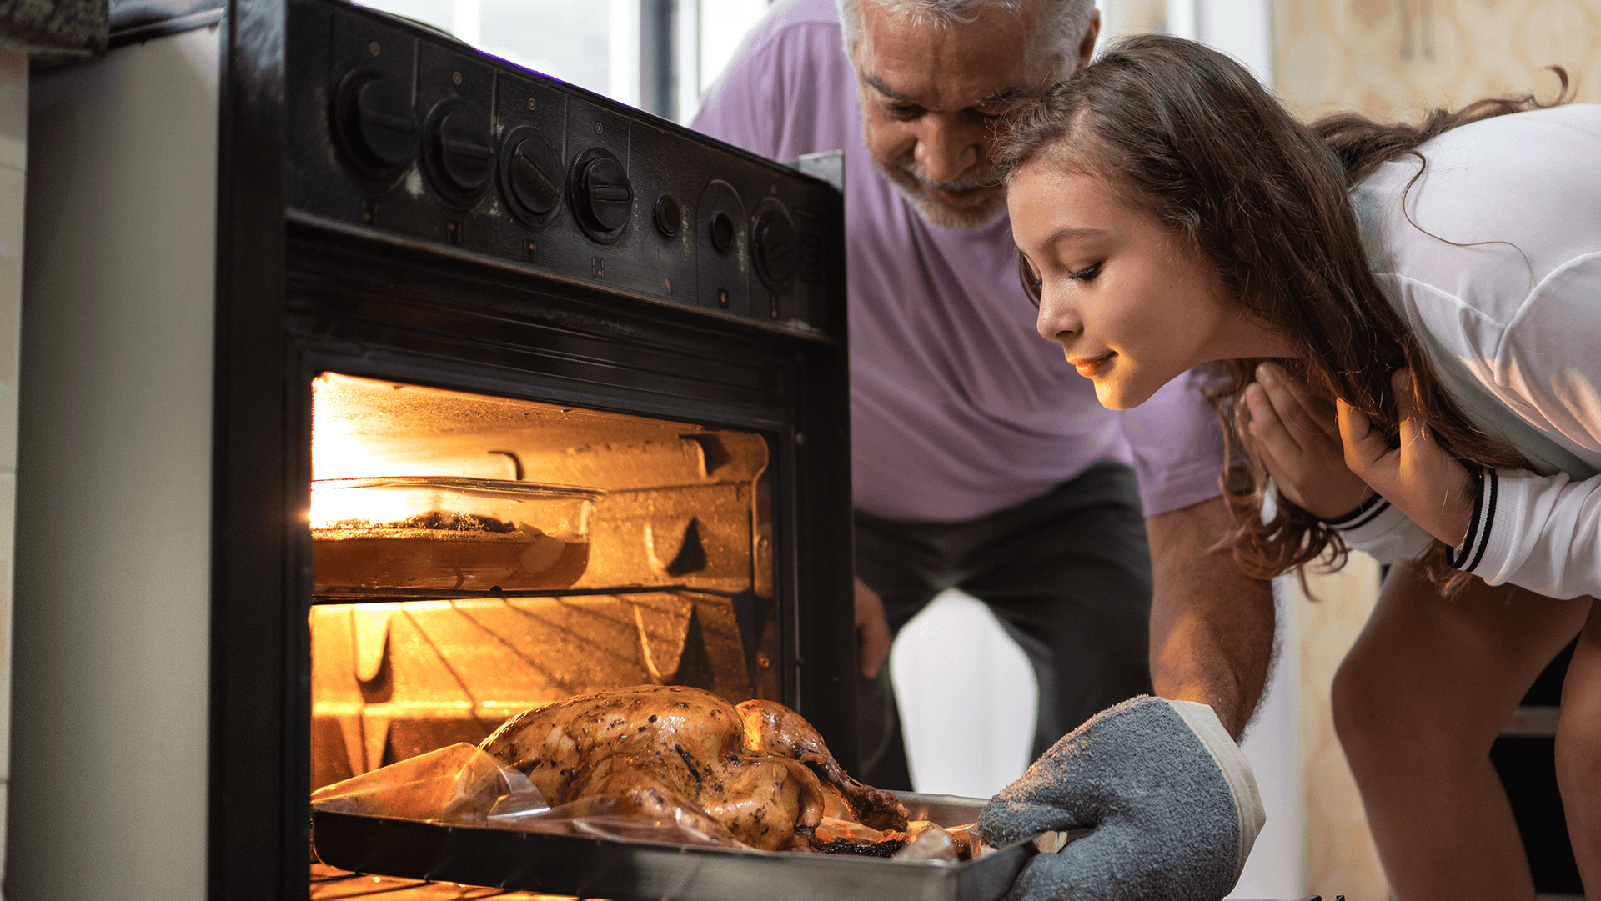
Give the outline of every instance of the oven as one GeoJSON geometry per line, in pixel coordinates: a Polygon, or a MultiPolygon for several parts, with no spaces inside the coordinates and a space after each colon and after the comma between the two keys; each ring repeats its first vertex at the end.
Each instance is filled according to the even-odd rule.
{"type": "Polygon", "coordinates": [[[18,475],[14,717],[6,885],[10,897],[395,897],[408,883],[357,878],[311,863],[309,790],[454,742],[476,742],[515,711],[587,691],[636,684],[683,685],[788,703],[812,722],[847,769],[853,764],[853,632],[841,194],[831,184],[473,50],[425,27],[333,0],[237,0],[220,9],[181,3],[181,17],[125,20],[105,58],[34,77],[18,475]]]}

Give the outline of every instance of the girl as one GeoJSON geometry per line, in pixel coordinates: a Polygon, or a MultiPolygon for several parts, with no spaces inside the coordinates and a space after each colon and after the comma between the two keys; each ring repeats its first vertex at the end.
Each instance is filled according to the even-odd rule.
{"type": "Polygon", "coordinates": [[[1601,107],[1495,100],[1432,115],[1421,127],[1379,125],[1351,115],[1302,126],[1233,60],[1192,42],[1152,35],[1127,39],[1053,91],[1012,128],[1003,158],[1020,273],[1039,310],[1037,324],[1110,408],[1131,408],[1190,367],[1222,361],[1215,402],[1243,443],[1251,484],[1230,491],[1241,517],[1234,551],[1263,577],[1357,546],[1395,564],[1373,616],[1335,679],[1335,718],[1396,898],[1534,898],[1532,882],[1506,798],[1487,756],[1490,745],[1545,664],[1578,635],[1562,696],[1555,761],[1572,841],[1588,891],[1601,898],[1601,614],[1591,610],[1601,587],[1601,354],[1601,107]]]}

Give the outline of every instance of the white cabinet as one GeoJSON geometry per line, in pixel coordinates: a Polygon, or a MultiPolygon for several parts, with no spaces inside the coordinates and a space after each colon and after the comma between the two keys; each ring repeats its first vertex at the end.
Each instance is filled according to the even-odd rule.
{"type": "Polygon", "coordinates": [[[17,398],[22,278],[23,233],[28,114],[28,58],[16,50],[0,49],[0,861],[4,861],[5,813],[9,784],[9,755],[10,727],[14,511],[17,467],[17,398]]]}

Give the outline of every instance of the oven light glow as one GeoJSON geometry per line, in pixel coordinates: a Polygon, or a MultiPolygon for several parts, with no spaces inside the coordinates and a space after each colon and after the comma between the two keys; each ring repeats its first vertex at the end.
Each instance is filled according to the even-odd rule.
{"type": "Polygon", "coordinates": [[[313,467],[315,479],[366,477],[381,475],[397,475],[403,473],[383,471],[373,457],[363,449],[361,441],[354,436],[343,434],[330,430],[318,429],[313,446],[313,467]]]}
{"type": "Polygon", "coordinates": [[[427,511],[426,505],[419,505],[417,497],[395,492],[378,492],[313,484],[309,521],[313,528],[323,528],[344,520],[365,520],[372,523],[397,522],[427,511]]]}

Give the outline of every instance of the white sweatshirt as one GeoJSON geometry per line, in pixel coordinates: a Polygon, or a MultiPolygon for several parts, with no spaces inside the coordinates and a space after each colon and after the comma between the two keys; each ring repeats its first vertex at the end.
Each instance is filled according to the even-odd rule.
{"type": "MultiPolygon", "coordinates": [[[[1575,104],[1488,119],[1449,131],[1420,148],[1429,165],[1408,190],[1420,164],[1414,156],[1387,163],[1351,192],[1369,258],[1382,288],[1414,330],[1446,388],[1474,424],[1516,446],[1533,469],[1485,472],[1468,538],[1452,554],[1451,563],[1494,584],[1511,583],[1551,597],[1601,596],[1601,105],[1575,104]]],[[[1415,557],[1431,544],[1426,532],[1381,500],[1337,524],[1350,544],[1386,561],[1415,557]]]]}

